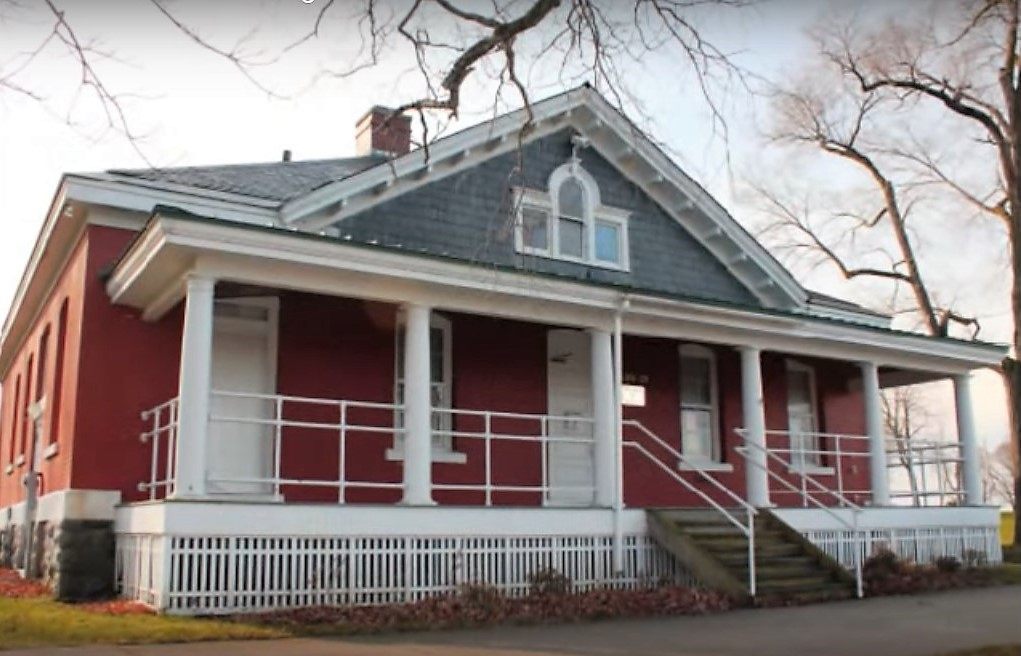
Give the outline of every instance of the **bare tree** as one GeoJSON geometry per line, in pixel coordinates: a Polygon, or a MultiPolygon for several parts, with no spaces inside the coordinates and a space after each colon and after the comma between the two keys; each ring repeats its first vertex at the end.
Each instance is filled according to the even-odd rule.
{"type": "Polygon", "coordinates": [[[1001,443],[996,448],[984,450],[982,463],[984,491],[988,499],[1014,506],[1016,502],[1016,493],[1014,485],[1014,481],[1018,474],[1017,458],[1014,458],[1008,443],[1001,443]]]}
{"type": "Polygon", "coordinates": [[[912,441],[917,441],[918,436],[924,433],[931,417],[919,396],[916,389],[911,387],[899,387],[882,395],[883,410],[886,435],[893,441],[898,458],[898,462],[904,469],[907,477],[913,505],[919,505],[919,486],[916,467],[912,455],[912,441]]]}
{"type": "MultiPolygon", "coordinates": [[[[772,91],[777,120],[772,135],[778,142],[818,152],[851,166],[868,184],[822,211],[813,211],[775,191],[764,195],[774,221],[768,232],[786,235],[792,252],[811,253],[821,262],[831,263],[847,279],[871,280],[890,293],[896,311],[916,316],[919,329],[931,335],[977,336],[980,327],[976,316],[956,310],[953,297],[939,293],[940,262],[927,261],[923,250],[939,218],[954,222],[958,231],[974,227],[974,217],[990,220],[1002,236],[1009,263],[1009,301],[1013,323],[1012,354],[1003,361],[1001,370],[1009,400],[1014,453],[1021,453],[1021,302],[1021,59],[1019,35],[1021,0],[988,0],[978,3],[935,3],[880,21],[871,16],[832,21],[814,34],[817,51],[801,78],[772,91]]],[[[1021,488],[1021,478],[1014,478],[1015,489],[1021,488]]]]}
{"type": "MultiPolygon", "coordinates": [[[[267,69],[312,46],[359,39],[361,45],[351,57],[308,72],[304,89],[321,81],[371,73],[387,55],[413,62],[419,84],[403,85],[409,96],[394,110],[394,115],[410,112],[418,116],[422,135],[420,145],[427,146],[448,119],[457,117],[463,105],[463,92],[470,79],[494,81],[493,110],[511,89],[531,114],[530,72],[539,71],[548,79],[552,70],[559,87],[591,82],[621,108],[633,98],[624,74],[628,66],[638,64],[649,51],[673,52],[685,71],[693,72],[720,133],[727,129],[717,96],[733,82],[744,78],[728,56],[703,35],[698,22],[711,8],[743,6],[754,0],[630,0],[624,3],[595,0],[492,0],[487,3],[449,0],[360,0],[356,2],[312,0],[292,5],[304,8],[305,28],[285,43],[269,46],[259,43],[259,26],[234,43],[223,43],[196,19],[189,20],[180,2],[151,0],[155,29],[162,27],[181,33],[196,46],[233,68],[254,86],[272,98],[291,95],[264,78],[267,69]]],[[[39,98],[31,82],[31,66],[43,51],[56,47],[80,69],[82,89],[98,101],[106,115],[107,127],[134,141],[138,136],[119,94],[106,84],[96,62],[111,57],[79,34],[73,25],[85,7],[62,0],[0,0],[0,28],[13,29],[14,18],[27,8],[38,8],[53,26],[51,32],[36,48],[4,66],[0,61],[0,91],[39,98]]]]}

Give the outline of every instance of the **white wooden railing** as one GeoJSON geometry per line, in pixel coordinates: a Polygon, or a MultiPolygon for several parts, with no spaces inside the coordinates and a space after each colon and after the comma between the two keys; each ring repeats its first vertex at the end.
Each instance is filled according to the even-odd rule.
{"type": "MultiPolygon", "coordinates": [[[[796,449],[777,449],[768,447],[749,440],[746,429],[738,427],[735,431],[742,441],[742,445],[735,450],[745,459],[746,466],[754,466],[764,471],[768,477],[790,492],[800,494],[805,506],[812,505],[824,511],[849,531],[855,541],[853,566],[858,597],[862,597],[864,593],[862,570],[864,545],[859,527],[859,521],[862,508],[845,496],[842,489],[835,489],[822,483],[810,474],[807,467],[793,465],[789,455],[796,449]],[[770,464],[776,464],[779,469],[789,475],[794,475],[801,483],[797,486],[775,470],[770,464]],[[833,509],[834,505],[850,510],[851,519],[833,509]],[[834,503],[826,503],[817,497],[831,498],[834,503]],[[782,458],[781,453],[787,453],[789,458],[782,458]],[[758,455],[763,455],[765,463],[761,462],[758,455]]],[[[767,431],[767,441],[770,435],[782,434],[782,431],[767,431]]],[[[797,451],[803,454],[815,452],[798,447],[797,451]]],[[[837,461],[837,471],[840,471],[841,462],[837,461]]]]}
{"type": "Polygon", "coordinates": [[[698,467],[698,464],[688,459],[680,452],[636,420],[624,420],[623,426],[637,429],[644,439],[650,440],[656,448],[669,454],[671,460],[665,461],[656,455],[639,441],[633,440],[622,440],[622,446],[638,452],[690,492],[694,494],[725,518],[746,537],[748,545],[748,586],[750,595],[755,596],[757,589],[757,580],[755,555],[755,518],[757,511],[754,507],[732,490],[728,488],[709,473],[698,467]],[[685,474],[691,475],[708,483],[735,504],[735,508],[728,508],[721,504],[678,472],[678,465],[686,466],[685,474]]]}
{"type": "Polygon", "coordinates": [[[139,483],[138,490],[148,493],[150,499],[154,499],[161,494],[165,496],[171,492],[175,481],[175,470],[176,444],[178,424],[178,397],[174,398],[141,413],[141,418],[146,428],[140,435],[140,442],[149,444],[151,456],[149,480],[139,483]]]}

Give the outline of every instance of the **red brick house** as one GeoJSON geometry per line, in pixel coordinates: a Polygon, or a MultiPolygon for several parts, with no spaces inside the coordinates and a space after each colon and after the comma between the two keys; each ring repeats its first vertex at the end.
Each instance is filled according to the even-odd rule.
{"type": "Polygon", "coordinates": [[[845,585],[861,556],[882,542],[920,560],[972,551],[997,561],[996,510],[983,505],[968,385],[968,372],[1000,362],[1003,347],[891,330],[889,317],[806,290],[714,200],[598,94],[585,86],[535,104],[533,127],[522,134],[523,112],[513,112],[438,141],[427,152],[409,149],[409,123],[374,107],[359,124],[357,158],[66,175],[62,180],[3,329],[0,345],[0,561],[48,579],[62,597],[88,596],[112,589],[166,611],[203,613],[327,603],[370,603],[422,597],[473,580],[517,593],[541,567],[556,567],[578,585],[641,585],[665,577],[762,593],[782,585],[845,585]],[[905,507],[891,481],[879,399],[880,388],[945,378],[955,381],[960,442],[952,446],[964,485],[953,506],[905,507]],[[792,572],[778,583],[755,571],[775,556],[792,572]]]}

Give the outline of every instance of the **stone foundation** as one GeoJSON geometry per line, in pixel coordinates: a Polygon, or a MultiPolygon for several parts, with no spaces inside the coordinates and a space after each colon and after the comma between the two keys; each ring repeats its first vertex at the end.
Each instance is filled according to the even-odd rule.
{"type": "MultiPolygon", "coordinates": [[[[36,525],[33,547],[33,566],[40,579],[52,589],[56,598],[65,601],[86,600],[114,596],[114,561],[115,545],[112,521],[94,520],[65,520],[59,523],[40,521],[36,525]]],[[[23,561],[23,533],[21,525],[9,524],[0,531],[0,567],[21,568],[23,561]]]]}
{"type": "Polygon", "coordinates": [[[49,539],[53,574],[49,581],[58,599],[65,600],[95,599],[114,595],[115,570],[115,541],[112,521],[90,520],[65,520],[49,539]]]}

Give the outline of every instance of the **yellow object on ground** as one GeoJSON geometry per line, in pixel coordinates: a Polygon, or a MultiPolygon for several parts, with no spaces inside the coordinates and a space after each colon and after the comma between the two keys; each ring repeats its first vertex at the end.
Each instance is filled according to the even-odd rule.
{"type": "Polygon", "coordinates": [[[1001,544],[1004,546],[1010,546],[1014,544],[1015,524],[1015,517],[1013,511],[1005,511],[1001,513],[1000,534],[1001,544]]]}

